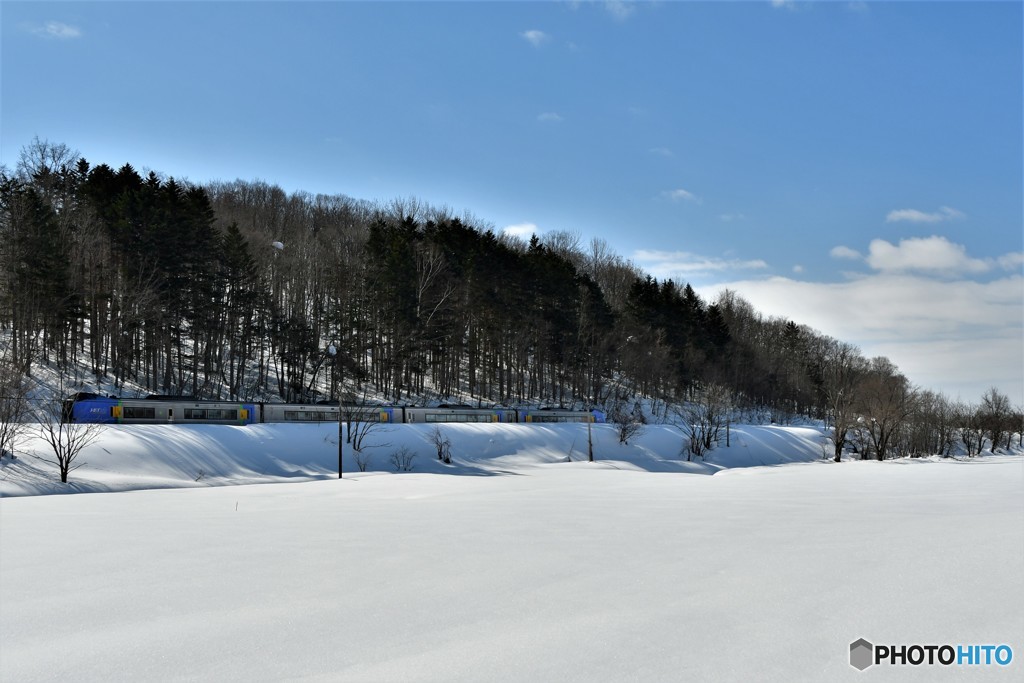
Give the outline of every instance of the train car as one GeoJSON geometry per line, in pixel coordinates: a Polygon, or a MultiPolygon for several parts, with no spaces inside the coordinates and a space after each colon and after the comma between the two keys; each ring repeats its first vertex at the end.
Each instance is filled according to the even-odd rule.
{"type": "Polygon", "coordinates": [[[222,424],[245,425],[259,421],[258,404],[226,401],[206,401],[177,396],[150,396],[144,399],[122,399],[100,396],[84,397],[80,396],[68,400],[72,405],[65,404],[65,418],[69,417],[72,422],[116,424],[154,424],[165,423],[188,424],[222,424]]]}
{"type": "Polygon", "coordinates": [[[605,414],[598,410],[572,410],[557,408],[531,408],[518,410],[518,421],[524,423],[602,423],[606,421],[605,414]]]}
{"type": "Polygon", "coordinates": [[[305,404],[286,404],[264,403],[259,405],[261,410],[260,422],[269,423],[292,422],[314,423],[325,422],[338,422],[338,405],[320,404],[313,405],[305,404]]]}
{"type": "Polygon", "coordinates": [[[395,408],[396,413],[400,409],[403,423],[504,423],[517,421],[517,415],[515,410],[506,408],[476,408],[466,405],[443,404],[436,407],[413,407],[395,408]]]}
{"type": "MultiPolygon", "coordinates": [[[[270,423],[293,422],[337,422],[339,418],[339,408],[336,401],[316,404],[285,404],[269,403],[259,404],[261,409],[261,422],[270,423]]],[[[342,420],[356,422],[393,422],[395,408],[384,406],[365,406],[341,405],[342,420]]],[[[399,423],[402,415],[399,413],[399,423]]]]}

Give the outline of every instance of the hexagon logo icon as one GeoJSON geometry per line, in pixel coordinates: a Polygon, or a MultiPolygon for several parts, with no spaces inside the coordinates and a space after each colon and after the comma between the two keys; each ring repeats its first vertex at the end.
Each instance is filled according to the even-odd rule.
{"type": "Polygon", "coordinates": [[[865,639],[861,638],[850,644],[850,664],[861,672],[873,664],[873,645],[865,639]]]}

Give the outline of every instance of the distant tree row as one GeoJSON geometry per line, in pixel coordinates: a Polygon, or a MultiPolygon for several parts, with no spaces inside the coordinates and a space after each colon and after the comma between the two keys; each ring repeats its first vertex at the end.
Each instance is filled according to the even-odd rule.
{"type": "Polygon", "coordinates": [[[0,331],[7,339],[5,362],[23,376],[40,360],[65,368],[88,366],[94,379],[146,391],[211,398],[312,400],[373,394],[408,403],[468,398],[479,403],[601,405],[617,415],[636,415],[630,408],[642,396],[654,401],[668,418],[670,405],[726,396],[731,409],[755,409],[779,422],[802,416],[826,420],[834,428],[834,455],[853,448],[866,457],[948,451],[957,438],[977,453],[981,437],[998,446],[1021,429],[1019,411],[993,389],[983,406],[958,406],[941,396],[913,387],[888,359],[864,359],[857,348],[787,320],[763,317],[730,291],[708,304],[688,284],[654,279],[595,239],[584,248],[577,234],[556,231],[524,242],[495,232],[476,218],[402,199],[380,206],[346,197],[289,193],[262,182],[217,182],[202,187],[130,166],[91,165],[66,146],[37,140],[23,149],[17,169],[0,171],[0,331]]]}

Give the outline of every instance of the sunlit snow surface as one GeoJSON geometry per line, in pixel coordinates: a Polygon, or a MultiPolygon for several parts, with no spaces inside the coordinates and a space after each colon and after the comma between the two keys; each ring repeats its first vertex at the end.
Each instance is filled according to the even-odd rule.
{"type": "MultiPolygon", "coordinates": [[[[16,471],[5,465],[0,509],[0,680],[233,680],[414,681],[939,680],[969,678],[1018,681],[1024,651],[1024,459],[1016,455],[954,460],[831,463],[822,460],[813,430],[736,429],[732,446],[695,465],[654,454],[660,441],[679,437],[653,430],[629,447],[619,447],[611,433],[596,429],[599,463],[586,463],[586,429],[554,426],[547,435],[467,426],[451,432],[458,463],[448,471],[419,446],[413,473],[367,472],[336,480],[329,426],[296,433],[287,427],[221,428],[216,439],[155,428],[113,430],[88,452],[89,464],[71,475],[85,488],[123,493],[10,497],[11,493],[45,492],[53,475],[21,456],[16,471]],[[953,666],[855,670],[848,663],[849,643],[862,637],[876,643],[1007,643],[1015,649],[1012,667],[965,672],[953,666]],[[125,454],[145,439],[152,459],[142,466],[125,454]],[[290,476],[314,480],[255,486],[208,486],[243,481],[286,481],[290,476]],[[781,466],[734,468],[764,462],[805,461],[781,466]],[[134,488],[187,486],[188,490],[128,490],[134,488]],[[40,481],[13,486],[14,476],[40,481]]],[[[425,440],[427,432],[399,428],[375,457],[385,463],[392,446],[425,440]]]]}

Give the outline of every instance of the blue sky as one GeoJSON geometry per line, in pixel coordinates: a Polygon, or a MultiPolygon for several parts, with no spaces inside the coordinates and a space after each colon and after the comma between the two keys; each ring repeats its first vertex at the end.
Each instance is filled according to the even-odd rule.
{"type": "Polygon", "coordinates": [[[93,163],[131,164],[196,181],[260,178],[284,188],[383,200],[413,196],[521,233],[567,230],[601,240],[654,275],[690,282],[709,299],[728,285],[766,314],[785,316],[860,346],[866,355],[887,355],[920,385],[972,401],[993,384],[1024,404],[1024,198],[1022,194],[1022,3],[559,2],[63,3],[4,1],[2,11],[2,122],[0,162],[14,167],[19,149],[35,136],[71,145],[93,163]]]}

